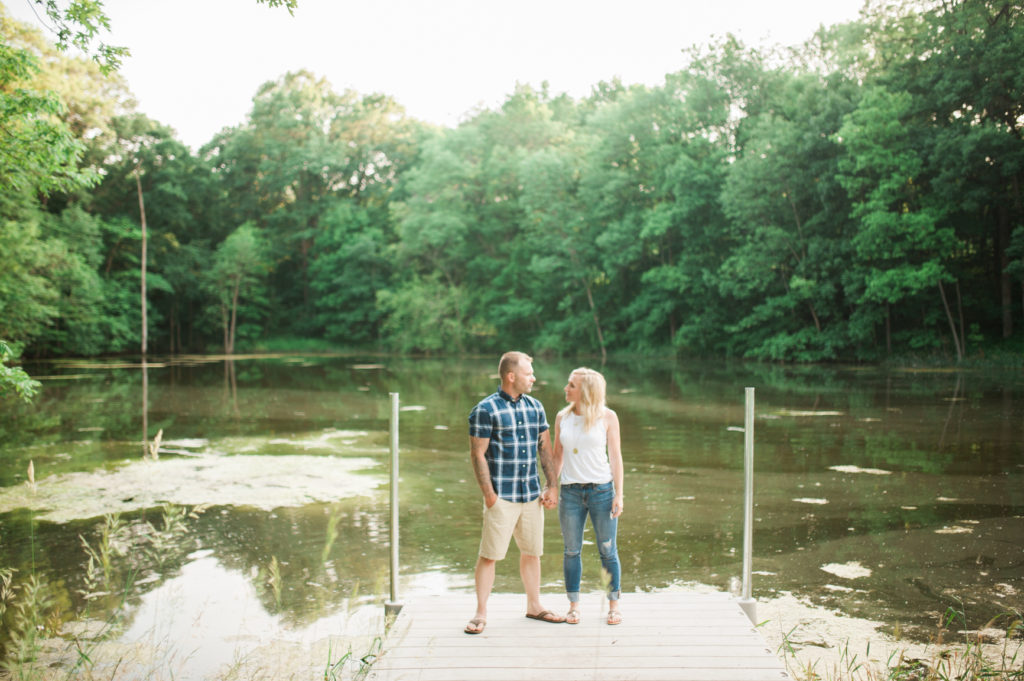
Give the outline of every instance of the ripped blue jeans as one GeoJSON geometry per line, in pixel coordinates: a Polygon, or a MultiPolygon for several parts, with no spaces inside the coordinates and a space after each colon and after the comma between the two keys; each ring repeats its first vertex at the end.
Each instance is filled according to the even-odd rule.
{"type": "Polygon", "coordinates": [[[590,516],[603,569],[609,575],[608,598],[613,601],[619,600],[621,571],[616,542],[618,519],[610,517],[615,494],[613,482],[599,484],[564,484],[560,486],[559,517],[564,545],[563,566],[566,592],[570,602],[578,602],[580,597],[580,586],[582,575],[582,562],[581,555],[586,517],[590,516]]]}

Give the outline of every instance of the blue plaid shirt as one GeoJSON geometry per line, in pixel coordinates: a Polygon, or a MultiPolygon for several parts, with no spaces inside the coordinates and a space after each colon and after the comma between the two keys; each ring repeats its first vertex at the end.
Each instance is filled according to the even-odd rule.
{"type": "Polygon", "coordinates": [[[500,389],[476,405],[469,415],[469,433],[471,437],[488,438],[490,442],[486,454],[486,458],[495,492],[505,500],[519,503],[532,501],[540,496],[541,491],[537,468],[539,435],[549,429],[544,409],[540,401],[525,394],[514,400],[500,389]]]}

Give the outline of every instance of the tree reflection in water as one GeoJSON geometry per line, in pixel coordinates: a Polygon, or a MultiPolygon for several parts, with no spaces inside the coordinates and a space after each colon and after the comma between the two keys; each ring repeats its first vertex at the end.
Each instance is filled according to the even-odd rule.
{"type": "MultiPolygon", "coordinates": [[[[122,605],[116,596],[85,598],[88,556],[78,535],[95,547],[106,513],[118,513],[137,550],[114,557],[115,569],[136,574],[123,607],[126,622],[121,641],[144,635],[175,642],[174,652],[202,666],[227,664],[202,643],[236,636],[255,649],[268,637],[303,638],[302,632],[347,631],[387,598],[389,537],[386,485],[389,391],[401,396],[401,562],[403,598],[440,589],[469,590],[479,535],[479,500],[469,463],[465,418],[474,403],[498,385],[491,359],[451,360],[276,355],[228,359],[192,357],[143,364],[71,362],[26,367],[45,382],[34,405],[12,405],[0,428],[0,566],[40,575],[52,585],[65,618],[103,619],[122,605]],[[144,479],[135,491],[118,486],[118,477],[138,465],[139,389],[143,435],[164,432],[159,461],[150,461],[152,480],[175,476],[185,482],[150,500],[144,479]],[[188,531],[162,546],[161,562],[143,552],[167,501],[206,511],[184,521],[188,531]],[[38,490],[56,510],[29,506],[22,472],[33,460],[38,490]],[[366,460],[370,473],[332,474],[338,461],[366,460]],[[229,473],[205,464],[234,457],[245,465],[229,473]],[[73,497],[85,488],[98,504],[79,504],[73,497]],[[206,628],[198,636],[185,629],[201,620],[206,628]]],[[[619,542],[625,592],[700,584],[724,590],[741,569],[742,545],[743,387],[757,387],[755,462],[754,597],[787,592],[853,616],[881,621],[911,637],[932,631],[936,614],[956,603],[974,627],[1007,610],[1022,610],[1020,537],[1024,537],[1024,500],[1019,442],[1024,441],[1024,386],[1019,378],[978,373],[613,360],[601,368],[609,381],[609,403],[621,417],[629,508],[621,521],[619,542]]],[[[569,370],[588,361],[537,359],[535,392],[552,416],[562,405],[561,389],[569,370]]],[[[546,592],[561,593],[561,551],[556,516],[549,513],[542,570],[546,592]]],[[[519,590],[517,569],[500,565],[496,590],[519,590]]],[[[585,588],[600,588],[597,559],[585,564],[585,588]]]]}

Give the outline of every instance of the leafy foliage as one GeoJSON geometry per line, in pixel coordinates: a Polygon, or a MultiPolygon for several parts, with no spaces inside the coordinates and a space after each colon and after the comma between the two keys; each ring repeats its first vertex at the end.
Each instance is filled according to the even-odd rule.
{"type": "MultiPolygon", "coordinates": [[[[513,347],[553,353],[694,353],[783,361],[879,360],[894,354],[932,353],[958,360],[995,342],[1018,348],[1024,324],[1024,126],[1023,10],[1001,0],[869,2],[858,21],[823,29],[797,48],[749,48],[732,36],[685,51],[689,64],[655,88],[603,82],[581,100],[519,85],[498,109],[478,111],[453,129],[436,129],[411,119],[388,95],[339,91],[308,70],[286,73],[258,88],[247,120],[222,131],[196,154],[176,140],[172,130],[134,110],[103,49],[92,47],[106,19],[94,0],[75,0],[65,9],[37,0],[58,27],[58,47],[78,44],[102,63],[85,67],[6,18],[0,55],[0,221],[0,336],[23,344],[29,354],[93,354],[131,350],[139,342],[140,198],[145,198],[151,347],[170,352],[227,349],[288,337],[411,353],[488,352],[513,347]]],[[[295,0],[262,0],[292,11],[295,0]]]]}
{"type": "Polygon", "coordinates": [[[17,359],[17,354],[6,341],[0,340],[0,400],[6,399],[12,394],[27,402],[31,401],[40,387],[40,383],[30,378],[24,370],[18,367],[7,366],[8,363],[17,359]]]}

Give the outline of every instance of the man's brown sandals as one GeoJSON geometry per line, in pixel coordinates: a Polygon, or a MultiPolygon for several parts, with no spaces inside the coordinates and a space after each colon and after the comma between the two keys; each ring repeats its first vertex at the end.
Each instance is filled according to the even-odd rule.
{"type": "Polygon", "coordinates": [[[561,623],[565,622],[565,618],[557,615],[548,610],[544,610],[536,614],[531,614],[527,613],[526,616],[528,618],[551,623],[561,623]]]}

